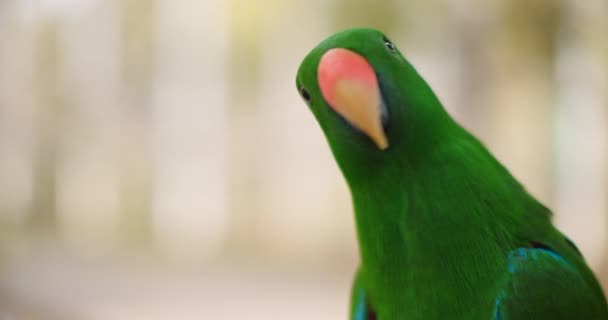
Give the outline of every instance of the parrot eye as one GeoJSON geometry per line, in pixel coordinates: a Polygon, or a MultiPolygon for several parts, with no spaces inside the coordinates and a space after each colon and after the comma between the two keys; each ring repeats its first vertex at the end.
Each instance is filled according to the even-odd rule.
{"type": "Polygon", "coordinates": [[[310,103],[311,101],[311,97],[307,90],[303,87],[300,88],[300,93],[301,97],[305,100],[306,103],[310,103]]]}
{"type": "Polygon", "coordinates": [[[390,41],[385,37],[383,37],[384,44],[387,49],[392,52],[396,52],[396,48],[392,42],[390,41]]]}

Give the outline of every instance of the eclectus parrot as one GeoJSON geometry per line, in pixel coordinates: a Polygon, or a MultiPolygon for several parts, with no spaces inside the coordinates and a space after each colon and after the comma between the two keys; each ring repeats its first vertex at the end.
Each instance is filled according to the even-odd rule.
{"type": "Polygon", "coordinates": [[[450,117],[430,87],[384,34],[373,29],[351,29],[336,34],[323,41],[306,56],[299,68],[296,81],[297,89],[318,121],[351,191],[361,259],[352,290],[351,320],[516,320],[563,319],[608,320],[608,308],[601,287],[574,244],[552,225],[550,211],[529,194],[504,166],[499,163],[480,142],[450,117]]]}

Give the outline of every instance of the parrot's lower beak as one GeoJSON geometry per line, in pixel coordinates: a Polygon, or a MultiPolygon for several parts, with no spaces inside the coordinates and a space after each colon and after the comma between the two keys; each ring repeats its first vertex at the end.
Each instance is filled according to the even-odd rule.
{"type": "Polygon", "coordinates": [[[381,150],[388,148],[389,144],[382,123],[383,103],[375,71],[364,57],[348,49],[336,48],[328,51],[323,55],[318,67],[318,79],[320,88],[324,98],[335,111],[352,125],[367,135],[376,145],[381,150]]]}

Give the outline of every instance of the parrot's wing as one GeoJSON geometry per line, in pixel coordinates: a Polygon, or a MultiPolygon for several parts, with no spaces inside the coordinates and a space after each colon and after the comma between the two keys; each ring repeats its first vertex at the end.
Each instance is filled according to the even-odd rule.
{"type": "Polygon", "coordinates": [[[569,319],[604,320],[608,319],[604,303],[601,298],[597,297],[577,269],[561,256],[552,250],[535,248],[520,248],[509,253],[508,259],[509,263],[502,291],[496,299],[493,320],[550,319],[554,320],[569,319]]]}
{"type": "Polygon", "coordinates": [[[368,296],[363,284],[362,273],[361,269],[356,274],[352,289],[351,296],[350,320],[376,320],[376,315],[372,308],[369,304],[368,296]]]}

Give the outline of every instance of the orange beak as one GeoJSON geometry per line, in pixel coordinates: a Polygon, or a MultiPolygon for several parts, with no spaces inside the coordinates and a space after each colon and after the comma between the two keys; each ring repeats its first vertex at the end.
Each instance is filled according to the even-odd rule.
{"type": "Polygon", "coordinates": [[[335,48],[327,51],[321,58],[317,72],[319,85],[322,95],[332,108],[352,125],[364,133],[382,150],[386,149],[389,145],[382,123],[382,100],[376,75],[374,70],[367,60],[360,55],[350,50],[339,48],[335,48]]]}

